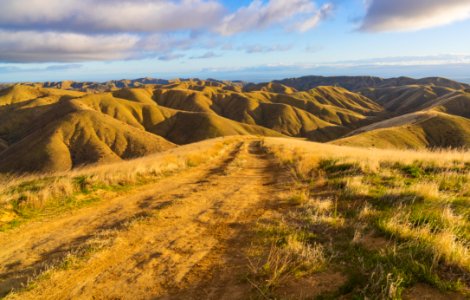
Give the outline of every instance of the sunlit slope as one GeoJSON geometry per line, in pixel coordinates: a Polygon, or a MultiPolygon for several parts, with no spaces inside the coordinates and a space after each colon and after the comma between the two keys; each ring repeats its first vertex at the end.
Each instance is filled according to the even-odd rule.
{"type": "Polygon", "coordinates": [[[0,91],[0,106],[2,106],[26,102],[30,101],[39,100],[43,103],[54,102],[58,101],[62,97],[66,98],[77,97],[83,95],[81,92],[68,90],[50,89],[35,87],[24,85],[15,85],[4,89],[0,91]]]}
{"type": "Polygon", "coordinates": [[[211,113],[200,113],[184,112],[178,111],[173,117],[166,120],[162,123],[158,124],[154,131],[155,133],[163,136],[174,143],[181,144],[196,142],[206,139],[224,136],[239,135],[251,135],[270,136],[274,137],[283,135],[275,131],[259,126],[239,123],[216,115],[211,113]]]}
{"type": "Polygon", "coordinates": [[[311,138],[321,142],[338,137],[354,128],[358,127],[365,120],[380,113],[383,109],[380,105],[361,95],[336,87],[321,87],[305,92],[300,92],[278,85],[254,85],[247,87],[245,92],[238,92],[227,88],[223,85],[209,85],[198,83],[185,82],[177,85],[161,86],[154,91],[154,100],[162,106],[185,111],[214,113],[238,122],[266,127],[286,135],[311,138]]]}
{"type": "Polygon", "coordinates": [[[383,95],[378,101],[382,103],[388,111],[398,116],[360,128],[348,134],[348,136],[337,141],[334,143],[361,146],[373,146],[383,148],[403,148],[470,147],[470,94],[464,90],[452,90],[445,88],[426,86],[406,86],[399,88],[387,88],[388,92],[382,91],[383,95]]]}
{"type": "Polygon", "coordinates": [[[83,103],[93,109],[130,125],[158,135],[178,144],[182,144],[200,141],[205,139],[230,135],[251,135],[282,136],[278,132],[252,124],[242,124],[220,116],[214,113],[202,110],[197,112],[183,111],[160,106],[155,102],[150,100],[146,90],[138,89],[133,89],[128,91],[89,95],[78,99],[83,103]],[[129,96],[129,92],[133,95],[138,95],[138,101],[130,96],[130,100],[115,97],[124,97],[129,96]]]}
{"type": "Polygon", "coordinates": [[[380,88],[370,88],[362,90],[361,93],[369,98],[374,100],[384,106],[384,108],[393,113],[402,114],[418,111],[426,108],[433,104],[431,103],[439,98],[452,94],[455,90],[449,88],[426,85],[407,85],[405,86],[400,86],[380,88]]]}
{"type": "MultiPolygon", "coordinates": [[[[124,89],[110,93],[94,94],[60,97],[41,97],[0,107],[0,117],[3,117],[0,127],[0,171],[5,172],[42,171],[62,171],[86,164],[107,162],[143,156],[164,150],[174,146],[171,142],[182,144],[195,142],[210,138],[231,135],[283,136],[280,133],[260,126],[240,123],[224,118],[214,113],[181,111],[159,106],[151,99],[152,91],[145,89],[124,89]]],[[[37,88],[25,87],[25,94],[31,90],[36,92],[37,88]]],[[[21,87],[16,87],[15,93],[21,92],[21,87]]]]}
{"type": "Polygon", "coordinates": [[[285,85],[279,83],[273,82],[268,82],[270,83],[250,84],[249,84],[244,87],[244,91],[249,92],[256,91],[260,91],[273,93],[292,94],[298,92],[295,88],[289,87],[285,85]]]}
{"type": "Polygon", "coordinates": [[[14,143],[31,122],[49,110],[60,101],[64,101],[85,95],[84,93],[73,91],[69,91],[54,89],[48,89],[19,85],[15,85],[0,92],[0,138],[7,141],[10,144],[14,143]]]}
{"type": "Polygon", "coordinates": [[[463,92],[459,91],[448,95],[446,97],[442,97],[438,99],[431,104],[430,109],[437,111],[443,112],[454,115],[461,116],[466,118],[470,118],[470,92],[463,92]]]}
{"type": "Polygon", "coordinates": [[[0,91],[0,168],[2,172],[67,170],[83,164],[106,162],[142,156],[175,146],[217,137],[236,135],[253,135],[273,137],[289,136],[316,141],[369,147],[402,148],[469,147],[470,92],[466,85],[442,78],[411,79],[406,77],[387,79],[371,77],[306,77],[286,81],[306,84],[297,88],[278,82],[255,84],[214,80],[178,79],[169,81],[150,79],[127,80],[102,83],[80,83],[71,82],[13,85],[0,91]],[[342,88],[339,83],[350,83],[351,89],[360,87],[359,93],[342,88]],[[318,83],[334,83],[334,86],[323,86],[318,83]],[[88,90],[87,94],[76,90],[88,90]]]}
{"type": "Polygon", "coordinates": [[[73,100],[59,104],[36,120],[25,132],[25,136],[1,153],[0,160],[0,171],[9,172],[42,171],[50,172],[67,170],[84,164],[118,161],[122,159],[128,159],[162,151],[175,146],[161,137],[129,125],[104,114],[88,109],[78,102],[73,100]]]}
{"type": "Polygon", "coordinates": [[[427,111],[429,112],[415,113],[403,116],[382,122],[363,128],[355,135],[334,141],[333,143],[340,145],[386,148],[413,149],[434,148],[446,148],[450,147],[459,148],[470,146],[470,120],[466,118],[433,111],[427,111]]]}
{"type": "Polygon", "coordinates": [[[340,86],[352,91],[358,91],[369,88],[377,88],[396,87],[410,85],[427,85],[438,86],[458,90],[470,88],[470,85],[439,77],[432,77],[417,79],[406,77],[401,77],[384,79],[384,78],[368,76],[335,76],[331,77],[315,76],[304,76],[306,77],[292,78],[276,81],[275,82],[301,91],[305,91],[320,86],[340,86]]]}

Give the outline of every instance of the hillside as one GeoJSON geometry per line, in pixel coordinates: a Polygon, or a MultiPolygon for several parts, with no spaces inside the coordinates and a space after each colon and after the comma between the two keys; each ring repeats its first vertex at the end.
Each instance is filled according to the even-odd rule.
{"type": "Polygon", "coordinates": [[[328,85],[333,86],[340,86],[349,90],[356,91],[369,88],[376,88],[397,87],[409,85],[430,85],[454,89],[466,89],[470,88],[470,85],[454,81],[444,78],[436,77],[432,77],[420,79],[415,79],[407,77],[389,78],[386,79],[378,77],[364,76],[340,76],[334,77],[312,76],[304,76],[306,77],[283,79],[285,80],[274,81],[276,82],[298,90],[308,90],[320,86],[328,85]]]}
{"type": "MultiPolygon", "coordinates": [[[[299,89],[276,82],[257,84],[194,79],[163,82],[112,84],[106,87],[93,83],[78,88],[68,82],[51,88],[38,84],[17,84],[0,91],[0,295],[8,299],[129,298],[212,299],[419,299],[423,295],[440,299],[467,299],[470,293],[469,226],[467,219],[469,203],[470,94],[468,89],[446,80],[428,79],[418,82],[402,78],[386,85],[373,84],[355,91],[336,85],[299,89]]],[[[370,84],[375,78],[348,78],[370,84]]]]}
{"type": "Polygon", "coordinates": [[[242,124],[211,113],[180,111],[158,106],[152,99],[153,90],[141,89],[122,89],[112,93],[88,94],[71,91],[37,88],[26,86],[16,86],[5,91],[0,102],[6,104],[0,108],[0,131],[2,152],[0,154],[0,172],[63,171],[85,164],[109,162],[143,156],[164,150],[174,146],[171,142],[182,144],[200,141],[209,138],[232,135],[247,135],[282,136],[278,132],[252,124],[242,124]]]}
{"type": "Polygon", "coordinates": [[[111,162],[143,156],[172,148],[173,144],[160,137],[128,125],[103,114],[81,107],[79,103],[65,102],[46,113],[32,123],[24,132],[19,141],[14,143],[0,154],[0,171],[6,172],[15,170],[15,172],[36,171],[49,172],[66,171],[85,164],[111,162]],[[49,121],[54,116],[53,121],[49,121]]]}
{"type": "Polygon", "coordinates": [[[434,112],[429,112],[427,113],[416,113],[399,117],[362,128],[357,132],[353,132],[351,136],[334,141],[333,143],[339,145],[385,148],[407,149],[446,148],[468,148],[470,144],[470,119],[434,112]]]}
{"type": "Polygon", "coordinates": [[[284,136],[306,139],[311,141],[380,148],[408,148],[469,147],[470,94],[467,85],[441,78],[410,79],[404,78],[383,79],[374,77],[320,77],[312,76],[275,82],[255,84],[251,83],[192,79],[161,80],[148,78],[100,83],[57,82],[17,84],[4,88],[0,93],[0,172],[47,171],[62,171],[86,164],[108,162],[148,155],[168,148],[212,138],[235,135],[284,136]]]}
{"type": "MultiPolygon", "coordinates": [[[[464,91],[439,90],[443,93],[435,93],[429,86],[421,87],[405,87],[405,91],[392,100],[386,100],[382,98],[380,102],[391,112],[399,116],[363,127],[348,134],[344,138],[334,141],[335,144],[387,148],[411,148],[415,149],[432,148],[446,148],[450,147],[461,148],[469,148],[470,134],[470,94],[464,91]]],[[[393,98],[391,94],[387,97],[393,98]]]]}
{"type": "MultiPolygon", "coordinates": [[[[272,129],[286,135],[300,137],[305,137],[321,141],[325,141],[338,137],[338,132],[344,133],[382,112],[381,106],[362,96],[340,88],[322,87],[306,92],[299,92],[291,91],[287,94],[277,93],[263,85],[250,87],[247,92],[238,92],[228,89],[224,86],[193,85],[185,83],[184,87],[178,85],[162,86],[155,91],[154,98],[159,105],[185,111],[214,113],[238,122],[258,125],[272,129]]],[[[286,91],[278,86],[281,90],[286,91]]]]}
{"type": "Polygon", "coordinates": [[[438,98],[450,95],[456,91],[446,87],[423,85],[404,85],[406,86],[378,88],[370,88],[361,90],[361,94],[383,105],[385,109],[393,113],[397,113],[401,114],[415,112],[426,108],[430,106],[434,100],[438,99],[438,98]]]}

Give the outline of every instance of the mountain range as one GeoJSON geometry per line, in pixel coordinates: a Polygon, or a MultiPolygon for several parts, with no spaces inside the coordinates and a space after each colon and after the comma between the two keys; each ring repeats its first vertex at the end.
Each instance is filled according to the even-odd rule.
{"type": "Polygon", "coordinates": [[[411,79],[406,77],[386,79],[375,77],[330,77],[308,76],[257,84],[240,81],[229,81],[189,79],[164,80],[149,78],[113,81],[103,83],[66,81],[60,82],[5,84],[0,87],[0,172],[48,172],[65,171],[88,164],[109,162],[138,157],[210,138],[234,135],[252,135],[300,138],[320,142],[365,147],[414,149],[437,148],[470,148],[470,85],[442,78],[411,79]]]}

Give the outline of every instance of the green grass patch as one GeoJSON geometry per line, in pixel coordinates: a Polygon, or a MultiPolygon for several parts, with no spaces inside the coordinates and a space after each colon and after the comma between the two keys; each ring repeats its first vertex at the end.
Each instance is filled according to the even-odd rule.
{"type": "Polygon", "coordinates": [[[340,163],[340,161],[335,159],[324,159],[319,162],[319,169],[323,170],[329,177],[334,177],[332,176],[341,177],[348,175],[350,176],[353,175],[358,175],[363,173],[361,167],[356,163],[348,163],[346,162],[340,163]]]}

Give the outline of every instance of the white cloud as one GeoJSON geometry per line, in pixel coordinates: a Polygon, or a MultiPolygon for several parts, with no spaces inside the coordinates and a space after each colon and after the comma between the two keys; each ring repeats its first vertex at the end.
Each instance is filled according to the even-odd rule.
{"type": "Polygon", "coordinates": [[[170,61],[179,59],[185,57],[185,55],[184,54],[168,53],[169,54],[165,54],[158,57],[159,60],[164,61],[170,61]]]}
{"type": "Polygon", "coordinates": [[[206,59],[219,57],[222,55],[212,52],[214,51],[209,51],[201,55],[195,56],[190,57],[190,59],[206,59]]]}
{"type": "Polygon", "coordinates": [[[20,31],[16,32],[8,31],[0,31],[0,62],[58,62],[101,61],[117,60],[139,58],[165,53],[165,54],[176,49],[183,49],[190,41],[186,40],[176,39],[162,35],[153,35],[145,37],[129,34],[90,35],[74,33],[40,32],[34,31],[20,31]]]}
{"type": "MultiPolygon", "coordinates": [[[[226,10],[221,0],[0,0],[0,62],[9,63],[103,61],[143,58],[152,56],[165,60],[182,58],[176,52],[198,46],[204,49],[204,40],[214,36],[214,31],[225,36],[245,31],[264,29],[280,24],[287,29],[306,31],[314,27],[332,10],[330,4],[318,9],[313,0],[253,0],[250,5],[241,8],[234,13],[224,17],[226,10]]],[[[221,42],[215,37],[214,43],[221,42]]]]}
{"type": "Polygon", "coordinates": [[[220,21],[224,10],[222,5],[217,0],[182,0],[176,1],[166,0],[46,0],[2,0],[0,14],[0,26],[4,28],[17,29],[34,29],[43,28],[47,30],[83,32],[95,33],[100,32],[146,32],[188,30],[193,30],[210,27],[220,21]]]}
{"type": "MultiPolygon", "coordinates": [[[[253,0],[250,5],[241,8],[234,13],[225,17],[222,23],[216,31],[224,35],[230,35],[241,32],[264,29],[276,24],[291,21],[294,19],[301,19],[302,21],[296,23],[298,24],[294,27],[300,31],[306,31],[315,27],[325,14],[320,10],[317,9],[314,2],[310,0],[292,0],[288,1],[282,0],[270,0],[266,3],[260,0],[253,0]]],[[[328,4],[324,8],[332,6],[328,4]]]]}
{"type": "Polygon", "coordinates": [[[243,50],[247,53],[251,54],[256,53],[280,52],[287,51],[291,49],[292,49],[292,45],[284,45],[278,44],[276,45],[269,46],[261,45],[250,45],[243,47],[241,47],[238,49],[243,50]]]}
{"type": "Polygon", "coordinates": [[[302,22],[297,23],[296,28],[297,30],[301,32],[305,32],[317,27],[320,22],[330,15],[333,9],[333,5],[329,3],[322,5],[321,9],[317,10],[311,17],[307,19],[302,22]]]}
{"type": "Polygon", "coordinates": [[[417,30],[444,25],[470,18],[470,0],[375,0],[369,0],[367,13],[360,30],[373,32],[392,31],[400,31],[417,30]]]}

